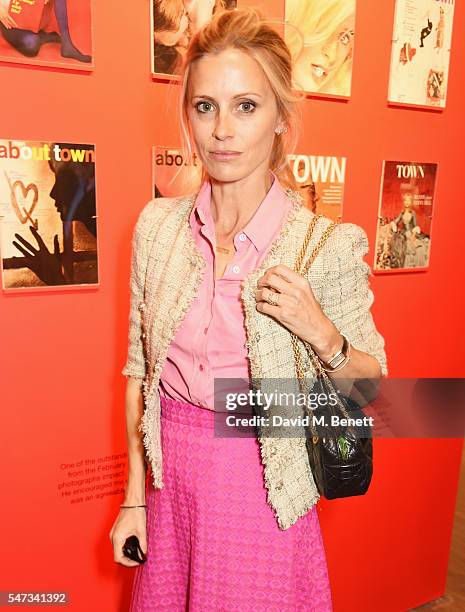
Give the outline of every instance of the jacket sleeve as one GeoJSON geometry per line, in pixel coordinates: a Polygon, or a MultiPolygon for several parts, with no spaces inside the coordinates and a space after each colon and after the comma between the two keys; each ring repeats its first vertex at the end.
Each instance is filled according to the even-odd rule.
{"type": "Polygon", "coordinates": [[[369,248],[367,235],[361,227],[352,223],[340,223],[333,231],[319,255],[323,259],[319,295],[315,295],[324,313],[348,339],[353,347],[374,356],[379,362],[382,375],[386,376],[388,372],[384,338],[377,330],[370,309],[374,301],[374,295],[369,284],[370,267],[363,259],[369,248]]]}
{"type": "Polygon", "coordinates": [[[148,250],[148,240],[146,227],[147,205],[140,213],[133,232],[130,277],[130,303],[127,359],[122,371],[122,375],[138,378],[145,378],[146,372],[146,364],[143,341],[142,309],[144,305],[144,289],[148,250]]]}

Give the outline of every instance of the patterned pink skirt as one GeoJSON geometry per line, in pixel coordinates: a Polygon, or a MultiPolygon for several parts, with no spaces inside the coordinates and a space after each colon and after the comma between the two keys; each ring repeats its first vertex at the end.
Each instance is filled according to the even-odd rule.
{"type": "Polygon", "coordinates": [[[258,438],[222,438],[214,436],[214,412],[197,406],[161,397],[161,419],[164,489],[154,489],[150,483],[147,492],[147,561],[135,569],[130,612],[237,612],[288,612],[292,611],[327,612],[332,610],[331,592],[324,548],[316,505],[287,530],[281,530],[267,501],[258,438]]]}

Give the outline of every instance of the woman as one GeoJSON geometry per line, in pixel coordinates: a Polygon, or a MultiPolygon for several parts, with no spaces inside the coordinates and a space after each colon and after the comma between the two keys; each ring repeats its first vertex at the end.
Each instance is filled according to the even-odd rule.
{"type": "MultiPolygon", "coordinates": [[[[187,160],[195,147],[203,166],[203,183],[196,195],[151,201],[143,210],[134,231],[131,282],[130,343],[123,373],[128,377],[126,394],[129,476],[123,504],[110,533],[115,561],[131,568],[137,564],[122,555],[122,546],[128,535],[136,534],[148,559],[135,573],[130,610],[280,610],[332,610],[326,558],[315,504],[319,497],[309,466],[303,438],[218,437],[214,430],[215,378],[232,385],[244,379],[294,378],[295,366],[290,330],[313,348],[325,364],[344,344],[338,325],[353,345],[349,363],[346,352],[343,367],[330,374],[333,378],[378,378],[387,372],[382,338],[376,330],[369,310],[373,296],[367,285],[368,266],[362,259],[368,245],[362,228],[349,223],[336,227],[310,272],[313,285],[291,269],[312,215],[298,193],[281,185],[292,178],[285,157],[297,133],[296,118],[298,97],[292,89],[291,56],[283,40],[252,8],[220,13],[194,37],[187,52],[180,95],[182,131],[186,136],[187,160]],[[153,471],[146,498],[145,477],[148,463],[153,471]]],[[[324,218],[317,236],[330,221],[324,218]]]]}
{"type": "Polygon", "coordinates": [[[403,203],[403,209],[396,218],[391,221],[391,229],[394,232],[391,239],[391,268],[402,268],[406,267],[406,260],[409,243],[413,231],[418,232],[420,229],[417,224],[415,209],[412,209],[414,199],[415,187],[409,183],[400,183],[400,190],[401,196],[403,203]]]}
{"type": "Polygon", "coordinates": [[[85,63],[90,63],[92,60],[92,55],[84,54],[76,47],[72,41],[69,28],[67,0],[45,0],[41,23],[41,28],[37,33],[29,30],[19,28],[13,17],[9,13],[10,0],[0,0],[0,31],[7,42],[23,55],[29,57],[36,57],[44,43],[61,43],[61,56],[79,61],[85,63]],[[53,6],[60,32],[49,32],[44,29],[50,18],[50,8],[53,6]]]}
{"type": "Polygon", "coordinates": [[[346,96],[350,96],[355,25],[355,0],[286,0],[286,41],[289,46],[294,60],[295,80],[297,86],[308,92],[346,96]]]}

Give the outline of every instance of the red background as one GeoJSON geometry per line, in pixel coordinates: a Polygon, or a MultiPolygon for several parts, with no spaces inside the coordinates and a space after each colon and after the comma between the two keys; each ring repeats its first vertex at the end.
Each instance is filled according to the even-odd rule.
{"type": "MultiPolygon", "coordinates": [[[[68,590],[73,610],[127,610],[133,570],[114,564],[108,535],[122,499],[118,496],[71,506],[57,492],[61,464],[125,451],[124,394],[125,379],[120,372],[126,360],[130,242],[136,216],[151,196],[151,145],[177,146],[178,142],[173,92],[166,84],[150,80],[149,0],[136,9],[129,2],[95,3],[94,20],[95,73],[87,74],[40,67],[0,65],[2,100],[0,138],[96,144],[100,288],[0,296],[1,346],[0,368],[3,430],[1,590],[68,590]]],[[[371,249],[367,260],[372,266],[382,160],[408,159],[439,162],[431,261],[428,272],[370,277],[375,297],[373,312],[378,328],[385,338],[390,377],[459,377],[465,374],[462,289],[465,279],[462,249],[462,206],[461,187],[465,125],[465,39],[458,34],[465,17],[463,2],[456,9],[447,110],[442,112],[389,107],[386,102],[395,0],[374,3],[370,0],[359,0],[352,95],[350,102],[309,99],[305,102],[305,129],[297,150],[348,157],[344,220],[358,223],[367,231],[371,249]]],[[[375,477],[367,496],[319,503],[336,611],[402,611],[440,596],[444,592],[462,440],[376,440],[375,477]]]]}

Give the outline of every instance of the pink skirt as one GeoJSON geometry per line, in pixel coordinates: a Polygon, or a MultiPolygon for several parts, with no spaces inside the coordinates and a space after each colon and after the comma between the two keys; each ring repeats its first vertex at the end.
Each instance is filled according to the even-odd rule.
{"type": "Polygon", "coordinates": [[[281,530],[268,502],[257,438],[222,438],[214,436],[214,412],[194,405],[161,397],[161,428],[164,489],[155,489],[150,481],[147,492],[147,561],[135,569],[130,612],[217,612],[224,611],[283,612],[298,611],[327,612],[332,610],[332,600],[325,553],[316,505],[287,530],[281,530]]]}

